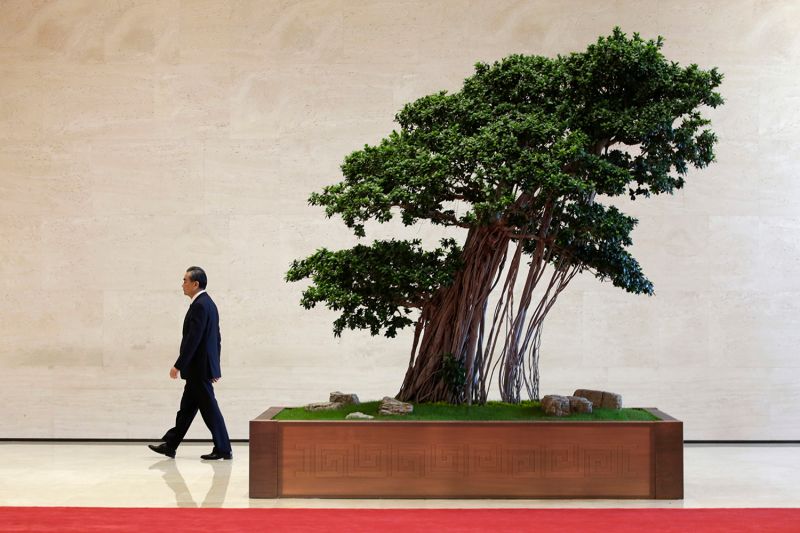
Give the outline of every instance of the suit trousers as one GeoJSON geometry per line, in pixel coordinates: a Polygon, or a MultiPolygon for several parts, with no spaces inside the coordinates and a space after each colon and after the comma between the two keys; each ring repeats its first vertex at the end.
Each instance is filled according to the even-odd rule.
{"type": "Polygon", "coordinates": [[[213,383],[206,379],[195,379],[190,377],[186,379],[184,390],[176,417],[175,427],[167,431],[162,439],[170,449],[174,450],[179,446],[189,429],[196,415],[199,410],[206,425],[211,432],[215,450],[222,454],[231,453],[231,445],[223,417],[214,394],[213,383]]]}

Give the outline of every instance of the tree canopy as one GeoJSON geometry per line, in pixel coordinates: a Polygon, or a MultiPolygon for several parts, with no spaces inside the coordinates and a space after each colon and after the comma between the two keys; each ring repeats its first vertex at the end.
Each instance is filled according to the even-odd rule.
{"type": "MultiPolygon", "coordinates": [[[[716,69],[704,70],[694,64],[684,67],[663,57],[663,39],[646,40],[634,33],[630,38],[618,28],[583,51],[553,58],[514,54],[491,64],[479,63],[459,92],[430,94],[404,106],[395,118],[400,127],[375,145],[350,153],[340,168],[345,179],[311,195],[310,204],[324,207],[327,217],[339,216],[357,237],[365,237],[366,221],[387,222],[398,215],[406,226],[422,220],[439,225],[491,231],[500,236],[492,245],[501,248],[516,244],[533,263],[542,261],[562,270],[586,271],[633,294],[653,294],[653,286],[629,251],[636,220],[602,200],[624,195],[636,200],[681,189],[690,167],[702,168],[713,161],[716,138],[701,110],[724,102],[717,91],[723,77],[716,69]]],[[[412,313],[429,305],[436,294],[477,264],[461,245],[450,239],[428,252],[416,241],[390,240],[333,252],[323,248],[307,258],[294,262],[286,276],[290,282],[310,277],[312,284],[303,294],[302,303],[307,309],[321,302],[341,313],[333,329],[338,336],[344,328],[367,328],[374,334],[395,335],[400,328],[413,324],[412,313]]]]}
{"type": "MultiPolygon", "coordinates": [[[[651,294],[654,288],[628,250],[636,220],[607,205],[586,200],[594,195],[644,197],[680,190],[690,166],[703,167],[712,162],[715,136],[697,108],[722,104],[717,88],[723,77],[716,69],[704,70],[693,64],[686,68],[665,59],[661,52],[663,40],[644,40],[636,33],[630,39],[618,28],[581,52],[555,58],[514,54],[492,64],[477,63],[474,74],[457,93],[438,92],[406,105],[395,117],[401,127],[375,146],[368,146],[347,156],[341,169],[345,180],[311,195],[310,203],[325,207],[326,216],[337,215],[362,238],[366,220],[388,221],[398,214],[408,226],[422,219],[438,225],[468,227],[502,223],[514,238],[536,232],[547,199],[558,199],[551,223],[561,228],[556,239],[547,243],[605,280],[630,292],[651,294]],[[458,214],[452,205],[455,201],[466,208],[458,214]]],[[[412,321],[403,318],[408,308],[419,307],[436,287],[446,284],[459,265],[454,241],[432,252],[423,251],[418,244],[392,240],[335,252],[323,250],[293,265],[286,278],[292,282],[310,276],[316,284],[305,292],[302,303],[309,308],[322,301],[343,314],[334,331],[339,335],[343,327],[381,329],[389,336],[412,321]]]]}

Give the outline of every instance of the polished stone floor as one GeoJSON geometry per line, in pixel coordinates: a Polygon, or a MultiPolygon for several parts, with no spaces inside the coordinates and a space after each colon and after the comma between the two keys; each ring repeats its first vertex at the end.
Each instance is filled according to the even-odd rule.
{"type": "Polygon", "coordinates": [[[332,507],[379,508],[505,507],[800,507],[800,445],[685,445],[685,499],[680,501],[646,500],[418,500],[248,499],[248,444],[234,444],[234,461],[207,462],[199,460],[200,455],[210,450],[210,444],[188,443],[182,446],[175,461],[153,454],[143,443],[58,443],[0,442],[0,506],[192,507],[332,507]]]}

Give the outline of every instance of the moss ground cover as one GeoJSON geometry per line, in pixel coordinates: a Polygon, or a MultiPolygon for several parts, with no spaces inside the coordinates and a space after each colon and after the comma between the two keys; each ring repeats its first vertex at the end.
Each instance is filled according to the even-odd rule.
{"type": "Polygon", "coordinates": [[[586,420],[595,421],[651,421],[659,419],[645,410],[636,408],[625,408],[620,410],[606,409],[596,409],[590,414],[578,414],[562,418],[546,416],[542,410],[539,402],[529,401],[518,404],[510,404],[499,402],[489,402],[485,405],[454,405],[443,403],[425,403],[415,404],[413,413],[402,416],[383,416],[378,414],[379,401],[372,401],[354,405],[349,405],[336,410],[326,411],[307,411],[302,407],[284,409],[275,418],[279,420],[344,420],[347,414],[358,411],[374,416],[376,420],[481,420],[499,421],[512,420],[543,420],[566,421],[586,420]]]}

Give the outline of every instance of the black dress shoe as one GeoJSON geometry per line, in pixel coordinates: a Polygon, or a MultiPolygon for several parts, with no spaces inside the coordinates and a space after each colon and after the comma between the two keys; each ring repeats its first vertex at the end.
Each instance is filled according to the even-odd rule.
{"type": "Polygon", "coordinates": [[[157,453],[173,458],[175,457],[175,451],[167,447],[166,442],[158,445],[147,445],[151,450],[157,453]]]}
{"type": "Polygon", "coordinates": [[[224,454],[220,453],[216,450],[212,450],[210,454],[205,455],[201,455],[201,460],[221,460],[219,459],[228,460],[232,460],[232,453],[224,454]]]}

